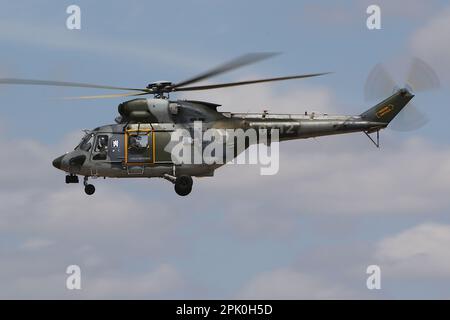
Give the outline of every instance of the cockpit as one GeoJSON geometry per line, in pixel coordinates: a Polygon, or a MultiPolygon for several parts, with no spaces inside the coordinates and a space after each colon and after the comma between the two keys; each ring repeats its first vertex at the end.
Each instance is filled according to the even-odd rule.
{"type": "Polygon", "coordinates": [[[83,137],[81,141],[75,149],[76,150],[81,150],[87,152],[92,152],[92,160],[106,160],[108,156],[108,152],[109,134],[104,134],[98,133],[94,131],[89,131],[91,132],[86,132],[85,136],[83,137]]]}
{"type": "MultiPolygon", "coordinates": [[[[123,132],[111,132],[109,128],[98,130],[97,129],[86,131],[79,144],[75,147],[75,151],[84,153],[88,153],[87,158],[94,161],[119,162],[134,166],[155,163],[154,157],[156,136],[158,136],[158,141],[164,144],[170,139],[169,133],[159,132],[154,132],[150,125],[142,125],[131,125],[123,132]]],[[[161,155],[164,155],[164,161],[171,160],[169,156],[161,150],[161,155]]]]}

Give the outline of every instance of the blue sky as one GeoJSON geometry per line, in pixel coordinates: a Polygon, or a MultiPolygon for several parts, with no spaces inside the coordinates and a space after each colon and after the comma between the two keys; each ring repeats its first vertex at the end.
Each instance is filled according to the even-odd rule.
{"type": "Polygon", "coordinates": [[[333,75],[307,80],[186,94],[177,96],[222,103],[221,110],[302,113],[304,109],[356,115],[372,106],[362,98],[365,80],[373,65],[383,61],[400,82],[408,60],[417,55],[429,63],[442,79],[442,90],[417,96],[414,101],[430,118],[430,124],[414,132],[400,133],[388,130],[382,133],[382,150],[376,150],[362,134],[282,143],[280,173],[275,176],[260,176],[258,167],[232,166],[220,169],[214,178],[197,179],[191,197],[176,198],[171,185],[164,181],[108,180],[96,181],[97,192],[94,198],[86,198],[80,187],[64,185],[63,174],[51,168],[51,159],[74,147],[83,129],[113,122],[120,99],[92,101],[63,101],[54,98],[98,93],[94,90],[65,89],[37,87],[0,87],[2,136],[0,142],[3,152],[0,196],[4,204],[0,216],[1,297],[124,298],[354,298],[449,298],[450,257],[445,247],[450,239],[449,200],[450,147],[448,141],[448,81],[450,77],[450,46],[442,39],[450,30],[450,8],[445,1],[378,1],[382,11],[382,30],[369,31],[366,27],[368,1],[196,1],[159,2],[139,1],[118,2],[66,1],[2,1],[0,15],[0,77],[40,78],[139,87],[158,80],[179,81],[243,53],[265,51],[283,52],[280,56],[216,78],[212,82],[333,70],[333,75]],[[71,293],[65,289],[65,268],[70,264],[79,264],[83,273],[83,291],[71,293]],[[366,266],[379,263],[383,273],[383,289],[376,292],[365,289],[366,266]],[[69,4],[78,4],[82,11],[82,29],[76,32],[65,29],[66,9],[69,4]]]}

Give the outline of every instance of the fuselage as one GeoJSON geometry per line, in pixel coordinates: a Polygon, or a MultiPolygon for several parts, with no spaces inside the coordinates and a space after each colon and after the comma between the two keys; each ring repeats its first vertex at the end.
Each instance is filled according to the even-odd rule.
{"type": "MultiPolygon", "coordinates": [[[[181,163],[174,158],[170,145],[174,132],[182,130],[193,134],[200,124],[202,134],[209,130],[237,132],[244,137],[245,143],[237,147],[236,140],[223,142],[225,151],[231,149],[231,158],[235,157],[254,143],[261,143],[261,133],[266,131],[270,144],[273,137],[272,132],[277,131],[277,140],[282,141],[356,132],[371,132],[384,128],[386,123],[365,120],[359,116],[336,116],[315,113],[293,114],[241,113],[218,112],[216,104],[194,101],[171,101],[164,99],[135,99],[119,105],[120,116],[116,120],[116,124],[104,125],[86,133],[81,142],[74,150],[58,158],[53,162],[54,166],[73,175],[80,175],[88,177],[157,177],[186,175],[191,176],[212,176],[216,169],[231,159],[229,155],[222,162],[208,163],[202,162],[181,163]],[[250,141],[248,132],[256,132],[257,140],[250,141]],[[143,145],[133,146],[137,139],[143,145]]],[[[207,143],[202,142],[200,148],[204,149],[207,143]]],[[[194,139],[190,143],[195,144],[194,139]]]]}

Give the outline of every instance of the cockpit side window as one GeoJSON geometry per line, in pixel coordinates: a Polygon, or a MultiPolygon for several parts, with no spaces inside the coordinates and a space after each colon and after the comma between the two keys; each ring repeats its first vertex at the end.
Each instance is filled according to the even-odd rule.
{"type": "Polygon", "coordinates": [[[108,136],[106,135],[98,135],[97,140],[96,146],[95,148],[95,152],[101,152],[107,149],[108,145],[108,136]]]}
{"type": "Polygon", "coordinates": [[[106,160],[107,158],[108,144],[108,140],[109,140],[107,135],[97,135],[96,144],[95,143],[94,153],[95,153],[93,157],[94,160],[106,160]]]}

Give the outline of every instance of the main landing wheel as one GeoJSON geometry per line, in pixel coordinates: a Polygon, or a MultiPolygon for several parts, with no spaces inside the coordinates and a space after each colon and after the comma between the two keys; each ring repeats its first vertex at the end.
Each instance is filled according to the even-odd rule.
{"type": "Polygon", "coordinates": [[[191,177],[189,176],[181,176],[177,178],[176,179],[174,185],[175,192],[179,195],[182,196],[187,196],[192,190],[193,181],[191,177]]]}
{"type": "Polygon", "coordinates": [[[95,193],[95,189],[94,185],[90,184],[87,184],[85,187],[85,193],[88,195],[93,195],[95,193]]]}

